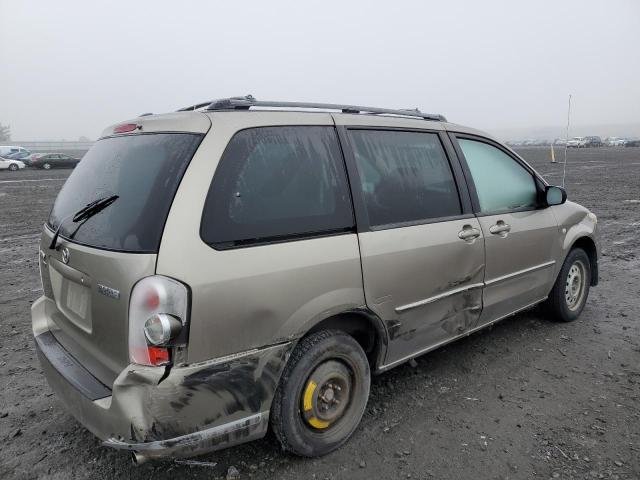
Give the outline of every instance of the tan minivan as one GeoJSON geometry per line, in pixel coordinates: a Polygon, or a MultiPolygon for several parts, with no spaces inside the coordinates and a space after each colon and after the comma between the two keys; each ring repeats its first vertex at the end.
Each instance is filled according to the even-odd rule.
{"type": "Polygon", "coordinates": [[[106,129],[64,184],[42,233],[39,261],[44,294],[32,307],[33,330],[42,368],[53,390],[76,418],[108,446],[131,451],[136,461],[171,456],[191,456],[259,438],[271,427],[284,449],[305,456],[324,455],[344,443],[357,427],[367,403],[371,376],[542,302],[549,317],[563,322],[576,319],[585,305],[590,286],[598,284],[596,215],[567,199],[563,189],[549,185],[512,150],[481,132],[449,123],[442,116],[413,111],[310,103],[260,102],[249,96],[208,102],[163,115],[146,115],[106,129]]]}

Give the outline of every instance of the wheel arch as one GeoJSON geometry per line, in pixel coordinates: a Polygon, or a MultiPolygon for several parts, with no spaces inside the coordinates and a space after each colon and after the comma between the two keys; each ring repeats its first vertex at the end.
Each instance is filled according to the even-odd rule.
{"type": "Polygon", "coordinates": [[[373,372],[377,371],[384,362],[388,344],[388,334],[381,319],[371,311],[365,308],[358,308],[344,311],[327,317],[318,321],[314,324],[301,336],[299,340],[313,333],[323,330],[332,329],[342,331],[352,336],[360,345],[363,349],[369,360],[370,366],[373,372]]]}
{"type": "Polygon", "coordinates": [[[572,250],[576,248],[580,248],[586,252],[589,259],[591,274],[591,286],[595,286],[599,283],[598,264],[598,253],[595,241],[591,237],[584,235],[586,236],[581,236],[575,239],[567,251],[567,255],[572,250]]]}

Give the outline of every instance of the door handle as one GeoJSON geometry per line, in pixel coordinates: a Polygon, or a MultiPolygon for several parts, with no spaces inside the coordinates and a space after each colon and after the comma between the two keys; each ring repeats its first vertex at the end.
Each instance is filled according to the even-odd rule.
{"type": "Polygon", "coordinates": [[[490,233],[493,234],[499,235],[502,237],[506,237],[508,233],[509,233],[511,229],[510,225],[501,220],[500,219],[497,223],[489,228],[490,233]]]}
{"type": "Polygon", "coordinates": [[[465,225],[462,230],[458,233],[458,237],[463,240],[468,241],[472,241],[479,237],[481,233],[478,229],[474,228],[469,225],[465,225]]]}

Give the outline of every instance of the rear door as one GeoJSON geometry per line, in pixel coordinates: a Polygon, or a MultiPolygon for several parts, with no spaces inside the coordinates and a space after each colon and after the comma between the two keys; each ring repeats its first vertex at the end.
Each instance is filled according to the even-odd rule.
{"type": "Polygon", "coordinates": [[[451,152],[448,137],[436,131],[422,131],[353,127],[341,129],[344,143],[349,146],[346,154],[357,217],[365,295],[368,307],[385,321],[390,339],[385,366],[389,367],[420,351],[424,351],[474,328],[478,322],[482,307],[482,281],[484,274],[484,241],[478,220],[473,216],[468,196],[460,168],[451,152]]]}
{"type": "Polygon", "coordinates": [[[495,142],[481,137],[457,134],[454,139],[468,179],[472,198],[485,239],[486,260],[484,306],[481,323],[487,323],[526,307],[544,298],[548,293],[554,280],[556,254],[560,237],[556,221],[549,208],[541,208],[541,193],[545,187],[529,167],[505,148],[495,142]]]}

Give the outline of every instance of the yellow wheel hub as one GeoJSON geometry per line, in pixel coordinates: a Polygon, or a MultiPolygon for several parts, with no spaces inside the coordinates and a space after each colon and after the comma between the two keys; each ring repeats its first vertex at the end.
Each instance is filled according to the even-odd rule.
{"type": "Polygon", "coordinates": [[[314,429],[321,430],[327,429],[341,418],[349,403],[352,380],[350,373],[346,366],[338,361],[330,360],[319,365],[309,378],[302,392],[301,404],[302,408],[302,416],[305,422],[314,429]]]}

